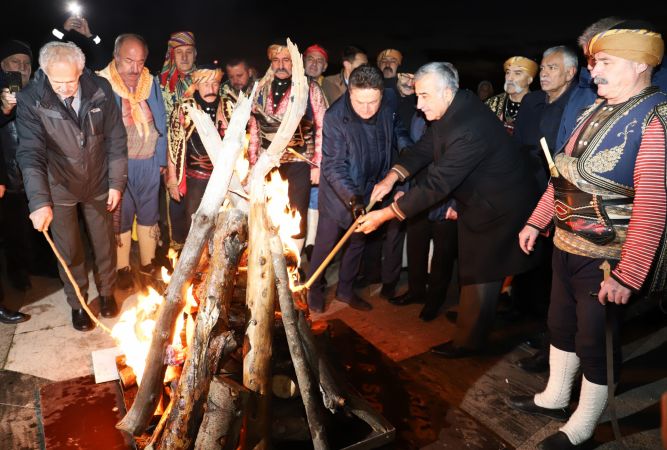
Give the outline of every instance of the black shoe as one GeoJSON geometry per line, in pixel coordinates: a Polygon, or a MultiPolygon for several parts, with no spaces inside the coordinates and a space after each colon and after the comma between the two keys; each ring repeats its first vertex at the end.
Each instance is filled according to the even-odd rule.
{"type": "Polygon", "coordinates": [[[95,328],[95,324],[84,309],[81,308],[77,309],[72,309],[72,322],[73,326],[76,330],[84,332],[93,330],[95,328]]]}
{"type": "Polygon", "coordinates": [[[445,316],[448,321],[454,324],[456,324],[458,317],[458,312],[455,310],[449,310],[445,312],[445,316]]]}
{"type": "Polygon", "coordinates": [[[432,347],[431,347],[430,351],[435,354],[449,359],[460,358],[471,356],[478,354],[478,352],[460,347],[454,345],[453,341],[449,341],[449,342],[432,347]]]}
{"type": "Polygon", "coordinates": [[[401,295],[390,298],[389,301],[391,304],[401,306],[407,305],[413,303],[419,303],[423,301],[422,297],[412,294],[409,290],[407,292],[401,295]]]}
{"type": "Polygon", "coordinates": [[[151,263],[144,266],[140,266],[139,272],[140,278],[140,282],[143,290],[147,293],[150,286],[157,291],[162,291],[161,280],[157,277],[158,273],[157,266],[151,263]]]}
{"type": "Polygon", "coordinates": [[[538,444],[538,448],[542,450],[560,450],[579,449],[584,448],[583,445],[578,445],[572,444],[566,434],[562,431],[558,431],[558,432],[546,438],[538,444]]]}
{"type": "Polygon", "coordinates": [[[12,311],[0,306],[0,322],[6,324],[16,324],[24,322],[30,319],[30,315],[19,312],[12,311]]]}
{"type": "Polygon", "coordinates": [[[541,373],[547,371],[549,367],[549,359],[548,352],[543,350],[539,350],[533,355],[528,357],[522,358],[516,361],[516,365],[522,369],[528,372],[533,373],[541,373]]]}
{"type": "Polygon", "coordinates": [[[117,270],[117,274],[116,287],[120,290],[125,290],[130,289],[133,285],[132,273],[130,266],[117,270]]]}
{"type": "Polygon", "coordinates": [[[100,296],[100,314],[105,318],[112,318],[117,316],[119,311],[114,297],[112,296],[100,296]]]}
{"type": "Polygon", "coordinates": [[[437,317],[439,309],[439,306],[434,306],[430,305],[427,303],[422,309],[419,315],[419,317],[422,321],[427,322],[434,320],[437,317]]]}
{"type": "Polygon", "coordinates": [[[396,284],[397,283],[394,282],[390,283],[383,283],[382,287],[379,294],[382,298],[389,300],[394,297],[395,297],[396,293],[396,284]]]}
{"type": "Polygon", "coordinates": [[[531,414],[543,416],[559,421],[568,421],[570,414],[567,408],[557,408],[553,409],[541,407],[535,404],[534,400],[534,396],[513,396],[506,399],[507,404],[514,409],[531,414]]]}
{"type": "Polygon", "coordinates": [[[373,309],[372,305],[356,295],[354,293],[351,299],[336,298],[340,301],[348,304],[351,308],[356,309],[362,311],[368,311],[373,309]]]}

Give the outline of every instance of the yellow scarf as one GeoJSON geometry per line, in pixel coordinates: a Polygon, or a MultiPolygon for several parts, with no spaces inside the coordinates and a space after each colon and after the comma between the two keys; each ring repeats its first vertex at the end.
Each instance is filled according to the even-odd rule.
{"type": "Polygon", "coordinates": [[[133,121],[137,127],[138,134],[146,140],[149,136],[149,129],[148,122],[141,107],[141,102],[145,101],[149,98],[153,80],[148,69],[144,67],[141,74],[136,88],[134,92],[130,92],[121,78],[116,68],[115,60],[112,60],[107,67],[97,74],[107,79],[110,83],[115,93],[124,99],[128,100],[130,104],[130,110],[133,121]]]}

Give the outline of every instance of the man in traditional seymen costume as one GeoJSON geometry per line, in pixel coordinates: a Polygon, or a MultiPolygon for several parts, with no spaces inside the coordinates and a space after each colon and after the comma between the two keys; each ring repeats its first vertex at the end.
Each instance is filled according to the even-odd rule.
{"type": "Polygon", "coordinates": [[[514,121],[516,120],[523,97],[530,91],[529,87],[538,71],[538,66],[536,62],[528,58],[521,56],[515,56],[506,60],[503,66],[505,73],[504,92],[490,98],[485,102],[503,123],[508,133],[513,134],[514,126],[514,121]]]}
{"type": "MultiPolygon", "coordinates": [[[[223,136],[227,125],[219,92],[223,73],[221,69],[212,65],[199,66],[192,74],[192,84],[184,95],[184,99],[173,109],[169,122],[169,161],[167,183],[169,194],[175,202],[184,202],[186,214],[186,226],[189,231],[193,215],[198,208],[213,170],[212,163],[197,131],[195,125],[184,106],[188,105],[208,114],[218,130],[219,134],[223,136]]],[[[235,163],[223,159],[224,163],[235,163]]]]}
{"type": "Polygon", "coordinates": [[[122,34],[115,40],[114,59],[98,74],[110,81],[116,102],[120,109],[127,135],[128,157],[128,176],[126,188],[122,197],[120,216],[120,233],[117,250],[118,287],[123,290],[132,286],[130,259],[131,239],[133,224],[136,217],[136,233],[139,246],[141,281],[146,285],[151,284],[156,268],[153,263],[159,235],[158,221],[159,217],[158,202],[161,168],[166,168],[166,150],[167,142],[165,109],[158,78],[152,76],[144,64],[148,54],[147,44],[141,36],[133,34],[122,34]]]}
{"type": "MultiPolygon", "coordinates": [[[[315,81],[310,80],[306,111],[293,137],[281,158],[279,170],[282,177],[289,182],[288,195],[292,209],[296,209],[301,216],[300,233],[294,237],[300,250],[303,246],[306,234],[306,220],[309,201],[311,184],[319,184],[322,138],[322,125],[327,103],[320,87],[315,81]]],[[[271,63],[271,67],[260,83],[249,125],[250,134],[249,155],[250,164],[254,164],[261,153],[267,149],[279,127],[283,116],[288,107],[292,81],[292,63],[290,54],[286,46],[281,44],[275,44],[268,47],[267,55],[271,63]]]]}
{"type": "Polygon", "coordinates": [[[582,116],[564,148],[555,158],[558,176],[554,176],[538,205],[519,236],[521,248],[529,254],[539,233],[555,223],[553,266],[554,273],[548,322],[551,338],[549,379],[545,390],[535,395],[509,398],[510,405],[525,412],[544,415],[568,422],[539,444],[541,449],[573,449],[590,439],[608,401],[608,389],[612,391],[622,361],[618,339],[622,313],[631,296],[644,288],[650,292],[665,290],[649,272],[665,274],[664,236],[666,207],[665,176],[665,130],[667,122],[667,96],[651,85],[651,72],[662,60],[664,45],[661,35],[644,28],[646,24],[624,22],[613,29],[596,34],[588,44],[594,67],[591,74],[603,101],[589,108],[582,116]],[[578,407],[571,416],[568,411],[572,386],[580,366],[583,373],[578,407]],[[605,327],[609,327],[613,335],[613,363],[605,357],[605,327]]]}

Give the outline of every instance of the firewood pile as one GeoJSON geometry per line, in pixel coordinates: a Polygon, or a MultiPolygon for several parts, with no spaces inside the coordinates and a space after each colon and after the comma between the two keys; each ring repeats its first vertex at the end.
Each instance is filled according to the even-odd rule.
{"type": "MultiPolygon", "coordinates": [[[[282,441],[311,441],[314,449],[332,449],[339,440],[327,437],[327,430],[335,417],[353,418],[366,427],[371,438],[364,445],[345,448],[372,448],[391,442],[395,430],[336,374],[325,354],[318,347],[308,315],[304,291],[295,289],[298,255],[290,245],[288,228],[269,203],[275,189],[267,184],[268,174],[279,165],[279,160],[306,109],[308,87],[299,50],[288,40],[287,44],[293,61],[292,88],[289,107],[270,147],[262,154],[245,179],[235,170],[236,162],[243,154],[243,144],[254,92],[247,98],[241,94],[223,141],[207,114],[193,109],[188,110],[215,167],[182,251],[158,309],[141,379],[130,407],[116,427],[135,436],[139,447],[149,449],[265,449],[276,447],[282,441]],[[194,321],[176,331],[177,321],[184,316],[184,309],[194,321]],[[199,302],[196,307],[186,306],[189,288],[199,302]],[[181,334],[182,351],[176,351],[172,343],[175,334],[181,334]]],[[[122,384],[128,389],[134,382],[133,370],[122,357],[118,362],[122,384]]],[[[285,219],[290,219],[288,209],[283,207],[285,219]]]]}

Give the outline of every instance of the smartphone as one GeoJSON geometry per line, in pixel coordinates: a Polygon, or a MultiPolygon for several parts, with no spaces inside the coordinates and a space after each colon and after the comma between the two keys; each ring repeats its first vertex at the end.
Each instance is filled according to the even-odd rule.
{"type": "Polygon", "coordinates": [[[9,88],[10,93],[14,94],[20,91],[22,87],[22,73],[15,71],[10,71],[5,73],[7,84],[8,90],[9,88]]]}

